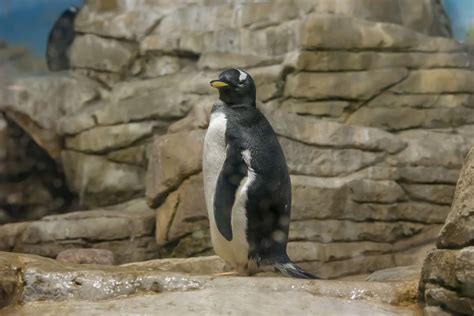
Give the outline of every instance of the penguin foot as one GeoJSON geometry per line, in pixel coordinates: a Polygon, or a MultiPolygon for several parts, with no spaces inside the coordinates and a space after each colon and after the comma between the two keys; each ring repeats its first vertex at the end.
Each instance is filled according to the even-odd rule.
{"type": "Polygon", "coordinates": [[[228,271],[230,272],[226,272],[216,273],[212,275],[214,276],[239,276],[240,274],[236,271],[228,271]]]}

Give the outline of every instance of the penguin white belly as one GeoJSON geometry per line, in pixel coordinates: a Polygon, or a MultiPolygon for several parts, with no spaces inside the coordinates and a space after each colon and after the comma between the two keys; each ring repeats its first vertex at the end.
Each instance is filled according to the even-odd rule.
{"type": "Polygon", "coordinates": [[[249,248],[246,236],[247,221],[245,207],[245,203],[247,199],[246,190],[253,179],[251,172],[247,177],[243,178],[236,193],[235,201],[232,210],[231,218],[232,238],[229,242],[219,231],[217,227],[214,212],[214,203],[217,181],[224,164],[226,157],[226,146],[225,137],[227,120],[225,114],[221,112],[216,112],[211,115],[210,123],[204,141],[203,166],[204,189],[206,202],[210,224],[211,239],[215,252],[239,271],[245,270],[248,262],[248,252],[249,248]]]}

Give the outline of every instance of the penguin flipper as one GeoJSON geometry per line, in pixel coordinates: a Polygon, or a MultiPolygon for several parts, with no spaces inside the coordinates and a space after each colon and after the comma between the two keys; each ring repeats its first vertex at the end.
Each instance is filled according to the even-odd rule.
{"type": "Polygon", "coordinates": [[[226,158],[222,169],[217,181],[216,190],[214,198],[214,216],[216,221],[216,225],[220,233],[229,241],[233,239],[232,224],[232,210],[235,200],[238,188],[242,180],[247,174],[247,169],[240,153],[232,146],[227,146],[226,153],[226,158]]]}

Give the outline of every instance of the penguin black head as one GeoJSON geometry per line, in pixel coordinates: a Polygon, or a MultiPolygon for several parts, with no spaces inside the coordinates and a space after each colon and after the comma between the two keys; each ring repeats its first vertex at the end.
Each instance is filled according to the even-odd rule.
{"type": "Polygon", "coordinates": [[[256,98],[256,89],[254,81],[250,75],[246,72],[238,69],[227,69],[220,74],[218,79],[210,82],[211,86],[218,89],[219,93],[219,99],[229,106],[236,105],[244,105],[255,106],[256,98]]]}

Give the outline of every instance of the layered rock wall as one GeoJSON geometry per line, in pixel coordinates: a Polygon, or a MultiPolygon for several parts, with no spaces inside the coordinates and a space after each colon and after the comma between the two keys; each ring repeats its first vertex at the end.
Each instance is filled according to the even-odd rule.
{"type": "MultiPolygon", "coordinates": [[[[52,154],[59,145],[58,160],[64,167],[68,185],[79,197],[79,205],[84,209],[102,208],[146,195],[150,204],[157,209],[156,227],[143,236],[155,235],[161,256],[190,256],[210,253],[209,232],[202,191],[201,162],[202,142],[207,124],[209,108],[217,97],[208,84],[223,68],[244,67],[256,80],[260,105],[280,138],[292,174],[294,210],[291,227],[289,251],[292,258],[324,278],[367,272],[387,267],[420,262],[436,236],[448,212],[460,167],[474,136],[474,75],[471,57],[460,44],[448,38],[429,35],[447,35],[444,25],[438,22],[435,1],[277,1],[258,3],[238,1],[220,2],[130,1],[111,1],[87,1],[76,19],[77,36],[71,51],[72,73],[38,78],[20,78],[13,83],[26,89],[6,91],[1,106],[28,115],[38,126],[36,141],[52,154]],[[57,142],[41,136],[44,130],[53,131],[57,142]]],[[[8,248],[55,256],[60,249],[46,253],[40,241],[24,240],[20,237],[8,248]]],[[[68,239],[62,235],[57,244],[68,239]]]]}

